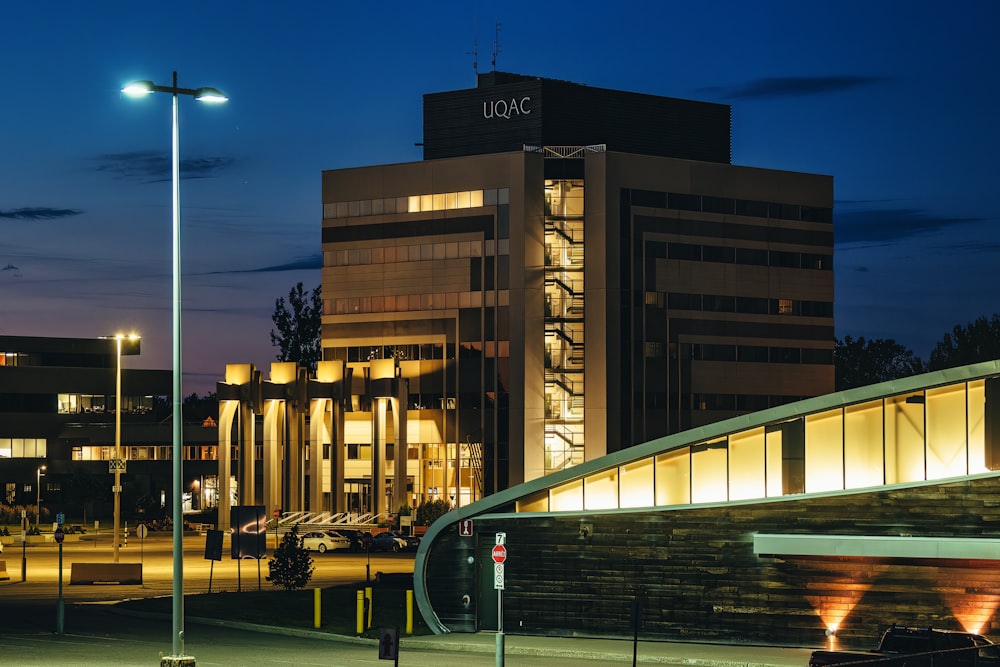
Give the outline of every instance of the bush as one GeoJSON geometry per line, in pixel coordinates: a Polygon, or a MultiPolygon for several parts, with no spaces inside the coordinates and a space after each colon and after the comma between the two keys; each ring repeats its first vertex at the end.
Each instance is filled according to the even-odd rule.
{"type": "Polygon", "coordinates": [[[293,526],[283,537],[281,542],[274,552],[274,557],[268,561],[270,574],[267,578],[274,586],[282,587],[288,591],[304,588],[308,583],[314,570],[312,566],[313,562],[307,551],[302,545],[296,527],[293,526]]]}
{"type": "Polygon", "coordinates": [[[445,514],[452,509],[451,505],[446,501],[442,499],[426,501],[422,501],[417,508],[416,513],[416,524],[428,526],[433,523],[436,519],[445,514]]]}

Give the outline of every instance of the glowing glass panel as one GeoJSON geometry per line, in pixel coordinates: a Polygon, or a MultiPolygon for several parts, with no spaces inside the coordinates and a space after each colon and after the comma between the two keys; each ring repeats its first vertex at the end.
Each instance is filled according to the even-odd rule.
{"type": "Polygon", "coordinates": [[[924,397],[921,392],[907,396],[899,396],[887,398],[885,404],[885,461],[886,484],[919,481],[924,480],[925,470],[924,443],[924,397]]]}
{"type": "Polygon", "coordinates": [[[883,423],[882,400],[877,400],[862,404],[849,406],[845,410],[844,433],[844,443],[845,487],[849,489],[881,485],[884,479],[883,434],[883,423]]]}
{"type": "Polygon", "coordinates": [[[659,455],[655,458],[655,500],[657,506],[668,505],[687,504],[691,503],[690,486],[691,457],[689,448],[684,448],[659,455]]]}
{"type": "Polygon", "coordinates": [[[968,451],[969,473],[972,474],[987,471],[985,448],[985,380],[976,380],[968,384],[967,420],[968,430],[968,451]]]}
{"type": "Polygon", "coordinates": [[[621,466],[619,469],[620,473],[619,488],[619,506],[623,508],[648,507],[655,505],[654,482],[654,460],[650,458],[621,466]]]}
{"type": "Polygon", "coordinates": [[[693,503],[722,502],[727,500],[728,483],[727,448],[725,439],[691,447],[691,498],[693,503]]]}
{"type": "Polygon", "coordinates": [[[590,510],[601,509],[618,509],[618,472],[616,468],[597,473],[584,478],[584,509],[590,510]]]}
{"type": "Polygon", "coordinates": [[[843,441],[843,426],[842,409],[806,416],[805,437],[805,493],[811,493],[842,489],[844,484],[843,441]]]}
{"type": "Polygon", "coordinates": [[[766,493],[767,497],[774,497],[783,495],[783,466],[782,443],[782,430],[774,429],[765,433],[765,459],[766,493]]]}
{"type": "Polygon", "coordinates": [[[968,433],[966,422],[966,395],[964,383],[926,390],[926,455],[927,479],[936,479],[968,474],[966,438],[968,433]]]}
{"type": "Polygon", "coordinates": [[[737,500],[765,497],[765,439],[764,428],[762,427],[729,436],[729,500],[737,500]]]}
{"type": "Polygon", "coordinates": [[[576,480],[551,489],[549,505],[551,511],[579,511],[584,509],[583,504],[583,484],[582,480],[576,480]]]}

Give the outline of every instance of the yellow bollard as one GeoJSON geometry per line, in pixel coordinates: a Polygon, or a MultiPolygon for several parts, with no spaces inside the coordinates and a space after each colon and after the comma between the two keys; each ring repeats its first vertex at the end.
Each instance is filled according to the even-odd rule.
{"type": "Polygon", "coordinates": [[[365,623],[365,603],[366,599],[364,593],[364,591],[359,589],[356,595],[356,606],[357,614],[356,631],[358,635],[364,634],[365,629],[364,625],[365,623]]]}
{"type": "Polygon", "coordinates": [[[372,587],[365,587],[365,597],[368,603],[367,612],[367,628],[371,628],[373,620],[373,591],[372,587]]]}
{"type": "Polygon", "coordinates": [[[406,622],[405,631],[407,635],[413,635],[413,591],[408,589],[406,592],[406,622]]]}
{"type": "Polygon", "coordinates": [[[317,588],[314,591],[314,628],[319,629],[321,625],[321,589],[317,588]]]}

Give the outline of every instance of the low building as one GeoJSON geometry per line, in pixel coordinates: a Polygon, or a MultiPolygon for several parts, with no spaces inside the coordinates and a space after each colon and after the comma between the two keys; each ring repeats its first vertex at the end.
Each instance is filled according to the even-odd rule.
{"type": "Polygon", "coordinates": [[[815,645],[832,636],[852,645],[867,644],[889,623],[959,629],[996,636],[1000,594],[1000,361],[991,361],[822,396],[715,423],[639,445],[515,487],[448,513],[429,528],[415,563],[415,599],[428,626],[438,633],[495,630],[498,626],[497,577],[502,578],[502,627],[506,632],[563,635],[632,635],[632,608],[640,610],[642,637],[815,645]],[[498,542],[505,541],[506,559],[499,571],[490,556],[498,542]]]}
{"type": "MultiPolygon", "coordinates": [[[[119,357],[118,338],[95,339],[0,336],[0,502],[8,506],[33,507],[41,500],[41,519],[50,522],[58,511],[75,520],[98,519],[110,526],[114,460],[122,460],[122,516],[127,520],[162,517],[172,503],[172,371],[122,368],[120,400],[116,388],[119,357]],[[120,408],[120,455],[116,457],[116,414],[120,408]]],[[[198,423],[184,424],[184,508],[191,512],[215,506],[217,430],[198,423]]],[[[138,339],[122,339],[121,356],[140,354],[138,339]]]]}

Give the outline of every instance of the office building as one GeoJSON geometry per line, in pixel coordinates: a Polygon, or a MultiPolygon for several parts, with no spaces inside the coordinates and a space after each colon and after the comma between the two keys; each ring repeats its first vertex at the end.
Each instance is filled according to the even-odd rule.
{"type": "Polygon", "coordinates": [[[480,76],[477,88],[425,95],[423,161],[324,171],[322,176],[323,360],[342,363],[346,386],[343,420],[344,496],[328,499],[333,510],[357,505],[377,513],[436,497],[461,506],[489,494],[670,434],[833,391],[833,185],[831,177],[731,164],[731,109],[724,105],[602,89],[561,81],[494,72],[480,76]]]}

